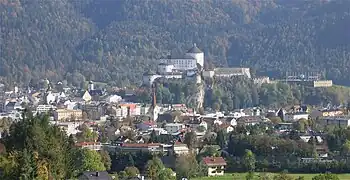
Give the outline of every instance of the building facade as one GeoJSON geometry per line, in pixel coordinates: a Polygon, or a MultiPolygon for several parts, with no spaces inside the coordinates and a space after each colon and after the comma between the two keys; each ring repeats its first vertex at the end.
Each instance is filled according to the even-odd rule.
{"type": "Polygon", "coordinates": [[[54,119],[57,121],[61,121],[78,120],[82,120],[83,118],[82,116],[83,112],[82,110],[78,110],[64,109],[58,109],[54,111],[54,119]]]}

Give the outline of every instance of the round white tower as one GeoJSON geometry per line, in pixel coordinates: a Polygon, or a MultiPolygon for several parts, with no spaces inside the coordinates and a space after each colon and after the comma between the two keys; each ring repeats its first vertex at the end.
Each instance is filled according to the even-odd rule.
{"type": "Polygon", "coordinates": [[[193,47],[189,50],[188,51],[186,54],[187,57],[196,59],[197,64],[201,65],[202,68],[204,65],[204,53],[199,49],[195,43],[194,43],[193,47]]]}

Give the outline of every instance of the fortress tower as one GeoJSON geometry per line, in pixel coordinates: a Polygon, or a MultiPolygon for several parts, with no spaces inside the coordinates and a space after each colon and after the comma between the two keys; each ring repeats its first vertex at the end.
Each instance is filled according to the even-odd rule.
{"type": "Polygon", "coordinates": [[[186,58],[191,58],[196,59],[197,64],[199,64],[202,68],[204,65],[204,53],[197,47],[196,43],[194,43],[192,48],[188,50],[186,54],[185,53],[186,58]]]}

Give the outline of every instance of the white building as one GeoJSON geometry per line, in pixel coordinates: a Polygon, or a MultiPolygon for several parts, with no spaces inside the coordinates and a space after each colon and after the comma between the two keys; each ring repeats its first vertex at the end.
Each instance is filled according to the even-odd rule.
{"type": "Polygon", "coordinates": [[[74,135],[78,133],[79,132],[78,127],[82,124],[84,123],[80,122],[66,122],[54,121],[50,121],[50,123],[56,125],[66,132],[66,133],[69,137],[72,133],[74,135]]]}
{"type": "Polygon", "coordinates": [[[56,110],[56,107],[52,105],[38,105],[36,109],[36,110],[38,114],[50,112],[48,111],[52,110],[56,110]]]}
{"type": "Polygon", "coordinates": [[[103,146],[101,143],[97,142],[82,142],[80,143],[76,143],[76,146],[82,148],[86,148],[90,150],[98,151],[102,150],[103,146]]]}
{"type": "Polygon", "coordinates": [[[208,176],[220,176],[224,175],[225,166],[227,165],[226,161],[221,157],[204,157],[202,161],[204,162],[204,163],[208,168],[208,173],[207,171],[208,176]]]}
{"type": "Polygon", "coordinates": [[[56,102],[56,97],[52,92],[48,92],[48,94],[46,96],[46,103],[49,104],[56,102]]]}
{"type": "Polygon", "coordinates": [[[173,146],[173,151],[175,155],[179,155],[188,154],[189,152],[189,150],[186,144],[180,143],[175,143],[173,146]]]}
{"type": "Polygon", "coordinates": [[[309,114],[305,112],[299,112],[295,113],[286,113],[284,116],[284,121],[290,122],[294,122],[299,120],[302,119],[307,119],[309,118],[309,114]]]}
{"type": "Polygon", "coordinates": [[[112,95],[108,97],[107,100],[108,103],[117,103],[121,101],[122,99],[122,97],[117,95],[112,95]]]}
{"type": "Polygon", "coordinates": [[[215,68],[214,71],[214,76],[219,77],[225,77],[240,76],[244,76],[251,79],[250,68],[215,68]]]}
{"type": "Polygon", "coordinates": [[[174,65],[171,64],[161,63],[159,64],[158,65],[158,73],[163,74],[172,73],[174,69],[174,65]]]}
{"type": "Polygon", "coordinates": [[[174,59],[170,58],[164,59],[160,59],[161,63],[163,63],[173,65],[173,69],[182,71],[186,70],[197,69],[197,64],[199,64],[202,68],[204,65],[204,53],[198,48],[196,44],[194,44],[192,48],[188,50],[183,59],[174,59]]]}
{"type": "Polygon", "coordinates": [[[236,110],[233,112],[229,114],[232,115],[234,119],[237,119],[242,117],[247,116],[244,111],[243,109],[238,109],[240,110],[236,110]]]}
{"type": "Polygon", "coordinates": [[[185,128],[185,125],[184,124],[176,123],[169,123],[164,126],[166,127],[164,127],[166,131],[170,134],[178,132],[180,130],[185,128]]]}
{"type": "Polygon", "coordinates": [[[152,85],[155,79],[162,77],[168,79],[178,79],[183,78],[183,73],[187,71],[198,70],[198,64],[201,69],[204,65],[204,53],[194,44],[192,48],[185,53],[184,58],[173,58],[169,57],[164,59],[160,59],[160,64],[158,64],[157,69],[157,73],[152,73],[154,72],[149,71],[143,74],[143,84],[148,85],[152,85]]]}

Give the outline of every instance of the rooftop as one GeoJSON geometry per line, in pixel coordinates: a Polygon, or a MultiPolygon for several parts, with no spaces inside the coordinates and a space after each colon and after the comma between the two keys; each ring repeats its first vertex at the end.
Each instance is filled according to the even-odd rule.
{"type": "Polygon", "coordinates": [[[159,146],[162,144],[158,143],[125,143],[121,145],[123,146],[122,147],[137,148],[146,148],[152,146],[159,146]]]}
{"type": "Polygon", "coordinates": [[[227,165],[226,161],[221,157],[205,157],[204,156],[203,161],[207,166],[223,166],[227,165]]]}
{"type": "Polygon", "coordinates": [[[156,73],[150,70],[149,70],[142,75],[156,75],[156,73]]]}
{"type": "Polygon", "coordinates": [[[86,177],[85,178],[85,179],[92,180],[108,180],[112,179],[108,174],[108,172],[104,171],[97,171],[99,172],[93,171],[85,171],[87,172],[83,172],[82,176],[86,177]]]}
{"type": "Polygon", "coordinates": [[[94,145],[101,145],[101,143],[97,142],[79,142],[81,143],[76,143],[75,145],[80,147],[83,146],[88,146],[91,145],[89,146],[94,145]]]}
{"type": "Polygon", "coordinates": [[[196,43],[194,43],[192,48],[187,51],[187,53],[204,53],[197,47],[196,43]]]}
{"type": "Polygon", "coordinates": [[[214,70],[215,74],[243,74],[243,73],[246,68],[215,68],[214,70]]]}

